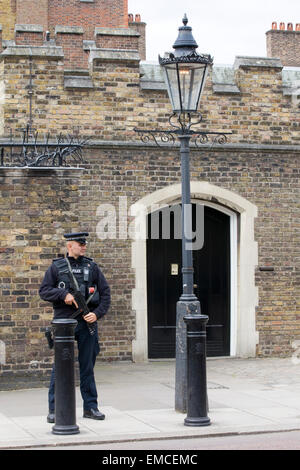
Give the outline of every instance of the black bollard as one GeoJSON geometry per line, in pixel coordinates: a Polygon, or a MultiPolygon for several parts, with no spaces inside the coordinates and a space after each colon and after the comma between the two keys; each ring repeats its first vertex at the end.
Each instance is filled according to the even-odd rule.
{"type": "Polygon", "coordinates": [[[76,422],[75,380],[74,357],[74,332],[78,321],[71,319],[57,319],[52,321],[54,329],[54,342],[55,364],[55,424],[52,428],[52,433],[61,435],[76,434],[80,432],[76,422]]]}
{"type": "Polygon", "coordinates": [[[206,324],[208,320],[207,316],[199,314],[191,314],[184,317],[187,327],[187,416],[184,421],[185,426],[206,426],[211,424],[208,415],[207,385],[206,370],[206,324]]]}

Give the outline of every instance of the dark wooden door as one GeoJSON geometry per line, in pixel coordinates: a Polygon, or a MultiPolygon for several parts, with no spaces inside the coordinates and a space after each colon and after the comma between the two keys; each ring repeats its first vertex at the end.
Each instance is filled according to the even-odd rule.
{"type": "MultiPolygon", "coordinates": [[[[208,315],[209,319],[207,326],[207,356],[223,356],[230,354],[230,218],[221,212],[206,206],[204,214],[204,245],[202,249],[193,251],[195,293],[200,301],[202,313],[208,315]]],[[[175,222],[172,211],[169,218],[171,228],[169,233],[163,233],[161,215],[159,232],[153,230],[153,219],[148,215],[147,265],[148,327],[148,344],[149,358],[175,358],[176,304],[182,292],[181,267],[181,239],[177,238],[178,230],[173,228],[175,222]],[[152,221],[152,234],[151,231],[151,219],[152,221]],[[155,239],[152,238],[155,231],[155,239]]]]}
{"type": "Polygon", "coordinates": [[[205,207],[205,217],[204,244],[203,249],[194,252],[195,283],[197,286],[194,291],[201,304],[201,309],[202,313],[208,316],[209,320],[207,324],[207,356],[225,356],[230,354],[230,218],[228,215],[209,207],[205,207]]]}

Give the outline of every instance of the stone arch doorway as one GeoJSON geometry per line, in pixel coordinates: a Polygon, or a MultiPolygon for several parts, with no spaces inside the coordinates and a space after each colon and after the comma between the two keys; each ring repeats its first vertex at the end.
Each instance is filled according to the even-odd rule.
{"type": "MultiPolygon", "coordinates": [[[[258,336],[255,329],[255,309],[258,303],[257,289],[254,282],[255,268],[258,262],[257,245],[254,239],[254,220],[257,215],[257,207],[237,194],[206,182],[191,182],[191,195],[193,203],[200,203],[228,215],[230,219],[230,245],[231,249],[230,268],[230,341],[229,352],[230,356],[247,357],[254,357],[258,340],[258,336]]],[[[157,191],[143,198],[131,207],[131,215],[135,217],[133,225],[139,235],[132,242],[132,264],[136,277],[136,285],[132,293],[133,308],[136,313],[136,337],[132,345],[133,361],[138,362],[147,361],[149,357],[148,344],[148,310],[147,287],[147,243],[146,236],[147,216],[156,207],[180,203],[181,185],[177,184],[157,191]]]]}

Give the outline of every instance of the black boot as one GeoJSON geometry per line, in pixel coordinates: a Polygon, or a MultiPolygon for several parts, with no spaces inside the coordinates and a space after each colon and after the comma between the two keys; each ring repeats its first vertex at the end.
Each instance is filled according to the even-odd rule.
{"type": "Polygon", "coordinates": [[[50,423],[55,423],[55,415],[54,411],[49,411],[47,418],[47,422],[50,423]]]}
{"type": "Polygon", "coordinates": [[[96,408],[88,410],[84,410],[83,415],[83,417],[88,418],[99,420],[103,420],[105,419],[105,415],[102,413],[96,408]]]}

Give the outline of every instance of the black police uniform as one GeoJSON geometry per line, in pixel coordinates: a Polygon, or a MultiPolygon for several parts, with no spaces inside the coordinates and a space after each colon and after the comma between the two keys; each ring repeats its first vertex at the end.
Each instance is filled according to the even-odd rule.
{"type": "MultiPolygon", "coordinates": [[[[78,322],[75,331],[75,336],[78,346],[78,358],[80,370],[80,388],[83,401],[84,414],[89,418],[88,413],[98,408],[97,399],[97,391],[94,376],[94,368],[96,357],[99,353],[98,332],[96,327],[95,334],[91,335],[88,329],[88,323],[82,318],[77,318],[78,322]]],[[[110,289],[104,276],[97,264],[90,258],[82,256],[77,259],[67,256],[73,273],[86,300],[91,297],[90,292],[95,292],[89,304],[89,308],[91,312],[95,313],[98,320],[107,313],[110,303],[110,289]]],[[[74,306],[65,304],[64,300],[66,296],[70,291],[70,283],[69,278],[66,274],[67,263],[65,258],[60,258],[53,261],[52,265],[47,270],[39,290],[40,297],[44,300],[52,303],[54,310],[54,318],[67,318],[78,309],[74,306]]],[[[54,405],[55,371],[53,366],[50,383],[48,396],[49,406],[49,414],[54,414],[54,405]]],[[[86,243],[87,232],[79,232],[81,233],[69,234],[64,235],[67,240],[75,240],[81,243],[86,243]]],[[[104,414],[102,418],[96,417],[96,419],[104,419],[104,414]]]]}

